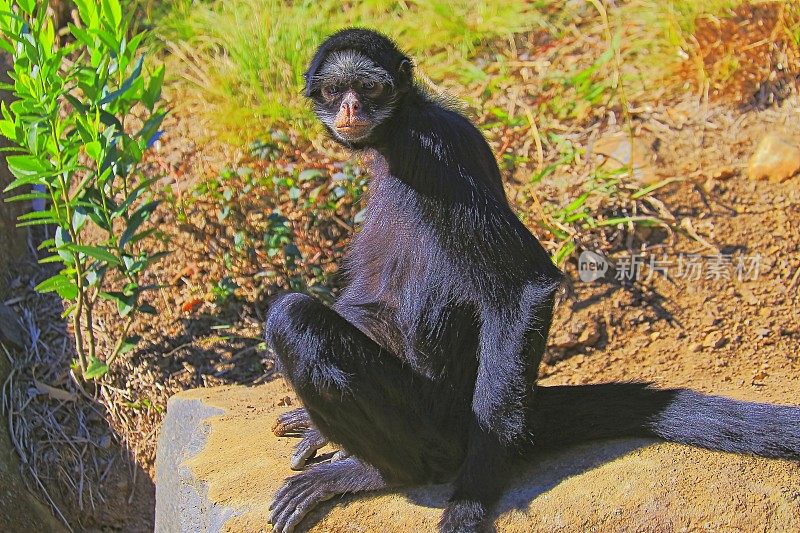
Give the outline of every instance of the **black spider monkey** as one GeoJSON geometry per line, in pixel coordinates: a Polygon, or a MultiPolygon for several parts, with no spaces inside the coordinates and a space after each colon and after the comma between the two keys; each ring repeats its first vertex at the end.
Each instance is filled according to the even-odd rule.
{"type": "Polygon", "coordinates": [[[734,401],[681,389],[656,390],[643,383],[552,387],[536,386],[537,372],[546,343],[561,274],[538,241],[515,216],[506,199],[495,157],[476,126],[413,83],[412,62],[385,36],[366,29],[347,29],[334,34],[319,47],[306,73],[305,93],[332,138],[350,149],[362,151],[372,170],[364,228],[355,236],[343,267],[348,284],[332,309],[305,294],[285,294],[272,303],[266,323],[266,337],[305,408],[281,416],[274,431],[279,435],[298,432],[304,436],[291,463],[296,470],[328,440],[342,445],[348,456],[335,462],[321,463],[288,479],[275,497],[271,519],[276,532],[292,531],[311,508],[334,495],[453,480],[455,489],[438,527],[444,532],[473,532],[485,527],[514,462],[533,458],[538,450],[596,439],[625,436],[650,436],[716,450],[800,459],[800,408],[734,401]]]}

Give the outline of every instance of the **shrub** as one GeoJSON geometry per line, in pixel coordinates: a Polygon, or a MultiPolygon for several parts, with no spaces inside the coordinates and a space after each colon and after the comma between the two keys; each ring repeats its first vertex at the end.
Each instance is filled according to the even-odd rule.
{"type": "Polygon", "coordinates": [[[142,228],[159,202],[152,200],[151,187],[155,180],[143,177],[140,168],[144,152],[160,137],[160,126],[165,114],[159,103],[164,72],[163,66],[146,75],[140,45],[144,34],[129,32],[132,16],[124,14],[118,0],[75,0],[81,25],[69,24],[70,40],[62,44],[47,13],[47,2],[0,0],[0,48],[13,57],[12,83],[7,86],[17,99],[8,106],[3,105],[0,133],[15,144],[6,160],[15,179],[5,190],[18,192],[6,201],[45,201],[46,208],[21,215],[20,225],[55,225],[55,235],[39,247],[53,253],[40,262],[63,264],[63,270],[38,285],[39,292],[56,292],[69,304],[63,315],[72,318],[77,363],[83,377],[89,379],[103,375],[116,356],[132,348],[138,339],[128,334],[135,314],[154,311],[140,296],[153,287],[140,284],[142,273],[164,254],[148,253],[142,242],[155,230],[142,228]],[[113,346],[100,358],[93,330],[93,310],[99,298],[114,302],[123,321],[122,331],[113,346]]]}

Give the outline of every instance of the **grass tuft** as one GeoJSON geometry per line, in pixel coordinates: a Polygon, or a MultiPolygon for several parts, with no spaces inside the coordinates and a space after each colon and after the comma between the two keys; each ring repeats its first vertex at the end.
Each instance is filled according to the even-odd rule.
{"type": "Polygon", "coordinates": [[[316,46],[330,33],[347,26],[365,26],[377,29],[398,40],[418,61],[420,70],[433,79],[456,77],[466,82],[487,77],[471,60],[487,40],[507,38],[516,33],[548,25],[544,12],[551,0],[524,2],[510,0],[456,1],[372,0],[344,4],[332,0],[288,2],[273,0],[243,0],[207,1],[173,0],[167,7],[166,16],[159,20],[158,31],[165,46],[172,54],[171,72],[187,83],[188,98],[200,100],[217,119],[247,140],[255,139],[273,124],[286,124],[302,128],[310,126],[310,113],[301,96],[303,70],[316,46]]]}

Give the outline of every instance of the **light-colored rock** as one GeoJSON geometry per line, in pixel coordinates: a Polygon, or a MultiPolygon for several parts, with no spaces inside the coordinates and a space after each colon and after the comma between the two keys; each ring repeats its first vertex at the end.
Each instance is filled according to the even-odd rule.
{"type": "Polygon", "coordinates": [[[654,184],[659,181],[652,164],[653,152],[641,139],[634,137],[632,143],[630,136],[626,132],[619,132],[602,137],[596,141],[592,151],[603,158],[600,168],[610,172],[621,171],[622,168],[626,170],[633,164],[633,179],[644,185],[654,184]]]}
{"type": "Polygon", "coordinates": [[[704,348],[717,349],[727,344],[727,339],[721,332],[717,331],[713,331],[704,338],[703,343],[704,348]]]}
{"type": "MultiPolygon", "coordinates": [[[[800,463],[719,453],[639,439],[598,442],[546,454],[513,478],[496,511],[495,522],[497,532],[612,531],[800,531],[800,463]]],[[[285,477],[292,475],[288,460],[297,439],[275,437],[270,430],[276,416],[299,405],[281,406],[287,396],[295,397],[281,379],[256,387],[230,387],[196,390],[178,394],[170,400],[160,440],[157,467],[156,531],[189,531],[243,533],[270,531],[268,505],[285,477]]],[[[299,531],[434,531],[450,492],[449,486],[439,485],[332,499],[306,517],[299,531]]]]}
{"type": "Polygon", "coordinates": [[[748,172],[749,177],[754,180],[763,180],[767,179],[772,182],[782,182],[792,177],[800,171],[800,144],[795,140],[773,133],[769,133],[763,137],[749,161],[748,172]]]}

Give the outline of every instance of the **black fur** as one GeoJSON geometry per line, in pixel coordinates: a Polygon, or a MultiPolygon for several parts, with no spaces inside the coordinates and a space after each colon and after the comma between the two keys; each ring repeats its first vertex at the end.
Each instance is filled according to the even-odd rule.
{"type": "Polygon", "coordinates": [[[363,53],[389,72],[395,80],[401,80],[402,85],[410,85],[411,81],[410,72],[402,72],[401,66],[405,63],[410,65],[410,59],[401,52],[393,42],[383,36],[377,36],[373,31],[362,29],[345,29],[332,35],[319,47],[311,61],[305,76],[305,95],[310,98],[318,93],[319,87],[314,84],[314,76],[320,69],[330,54],[338,51],[355,50],[363,53]]]}
{"type": "MultiPolygon", "coordinates": [[[[362,231],[355,236],[344,266],[348,284],[332,310],[309,296],[291,293],[276,300],[267,314],[266,336],[318,430],[359,459],[352,468],[376,467],[382,478],[350,476],[345,492],[455,479],[455,491],[440,525],[442,531],[475,531],[481,526],[502,491],[506,471],[516,458],[532,456],[538,449],[609,437],[647,435],[709,448],[779,457],[800,458],[800,409],[750,404],[679,390],[658,390],[632,383],[575,387],[536,387],[537,372],[548,336],[554,299],[563,277],[535,237],[518,220],[506,200],[497,164],[483,136],[466,118],[436,101],[405,77],[412,75],[408,58],[387,38],[367,30],[344,30],[321,45],[306,75],[308,96],[320,98],[311,80],[333,50],[357,49],[396,77],[393,112],[360,146],[372,169],[367,215],[362,231]]],[[[277,498],[278,513],[288,514],[287,501],[277,498]]],[[[318,466],[300,476],[313,476],[318,466]]]]}

